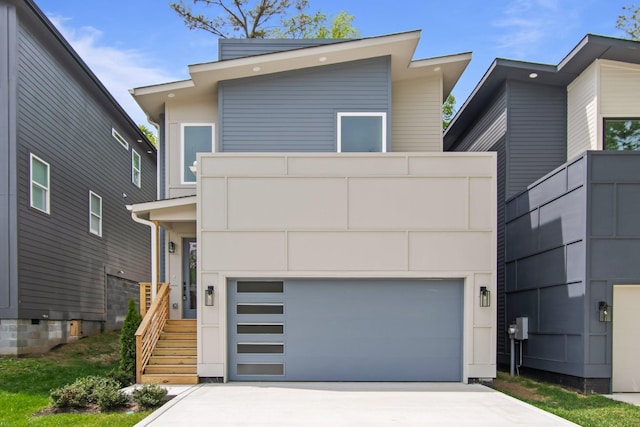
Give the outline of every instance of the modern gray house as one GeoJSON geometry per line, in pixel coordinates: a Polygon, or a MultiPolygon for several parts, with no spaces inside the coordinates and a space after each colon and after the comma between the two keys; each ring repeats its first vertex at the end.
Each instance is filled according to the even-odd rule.
{"type": "Polygon", "coordinates": [[[137,282],[150,280],[149,253],[149,227],[134,223],[125,207],[127,203],[154,199],[156,195],[156,150],[32,0],[0,0],[0,188],[0,354],[20,354],[45,351],[58,344],[82,336],[119,327],[125,315],[128,299],[139,295],[137,282]]]}
{"type": "Polygon", "coordinates": [[[169,312],[170,321],[153,327],[164,329],[148,364],[139,369],[141,382],[196,382],[205,378],[240,381],[475,381],[495,378],[495,360],[496,166],[494,153],[443,153],[442,148],[442,104],[472,56],[468,53],[422,59],[412,59],[421,32],[410,32],[352,40],[297,41],[283,40],[222,40],[219,61],[189,66],[190,79],[133,89],[134,98],[153,121],[160,124],[161,200],[131,206],[133,215],[163,227],[165,240],[156,251],[165,254],[161,267],[166,282],[158,292],[156,307],[169,312]],[[192,341],[194,347],[181,349],[179,361],[166,355],[166,347],[192,341]],[[174,331],[192,322],[192,338],[174,342],[174,331]]]}
{"type": "Polygon", "coordinates": [[[636,326],[640,320],[640,273],[636,248],[640,241],[636,223],[640,205],[638,190],[640,184],[638,147],[640,138],[640,43],[588,34],[558,65],[551,65],[496,59],[444,134],[445,151],[496,151],[498,156],[498,364],[509,364],[509,339],[507,328],[519,318],[528,318],[528,339],[518,341],[515,358],[521,369],[580,389],[585,392],[640,391],[640,367],[636,362],[640,339],[636,326]]]}

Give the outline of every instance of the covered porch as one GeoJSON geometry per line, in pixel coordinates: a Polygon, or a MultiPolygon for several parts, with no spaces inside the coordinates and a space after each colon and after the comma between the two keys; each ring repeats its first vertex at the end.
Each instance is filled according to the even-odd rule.
{"type": "Polygon", "coordinates": [[[197,359],[196,323],[197,267],[196,260],[197,248],[195,239],[196,233],[196,196],[183,197],[144,203],[128,206],[134,220],[151,228],[151,249],[152,279],[150,283],[140,283],[140,310],[143,320],[136,332],[136,383],[194,384],[199,381],[196,373],[197,359]]]}

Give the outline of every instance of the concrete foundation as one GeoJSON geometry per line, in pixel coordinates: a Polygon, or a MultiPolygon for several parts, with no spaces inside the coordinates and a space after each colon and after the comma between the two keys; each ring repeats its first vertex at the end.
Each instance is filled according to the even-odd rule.
{"type": "Polygon", "coordinates": [[[57,345],[67,343],[82,337],[99,333],[103,327],[100,321],[56,320],[6,319],[0,319],[0,355],[18,355],[34,353],[45,353],[57,345]]]}

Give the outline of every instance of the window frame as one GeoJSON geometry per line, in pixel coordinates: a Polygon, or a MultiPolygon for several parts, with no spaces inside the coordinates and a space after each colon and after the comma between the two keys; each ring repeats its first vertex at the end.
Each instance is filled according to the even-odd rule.
{"type": "Polygon", "coordinates": [[[184,168],[185,164],[185,128],[189,127],[206,126],[211,128],[211,149],[210,153],[215,153],[215,123],[181,123],[180,144],[180,181],[181,185],[196,185],[196,179],[189,181],[185,180],[185,172],[184,168]]]}
{"type": "Polygon", "coordinates": [[[131,182],[140,189],[141,187],[141,164],[142,162],[140,154],[132,148],[131,151],[132,154],[131,159],[131,182]],[[135,161],[136,157],[138,160],[138,168],[135,167],[135,161]],[[137,173],[137,182],[136,179],[136,171],[137,173]]]}
{"type": "Polygon", "coordinates": [[[126,149],[128,152],[129,148],[129,144],[126,140],[116,129],[112,127],[112,137],[118,141],[122,147],[126,149]]]}
{"type": "Polygon", "coordinates": [[[337,152],[339,153],[343,152],[342,149],[342,117],[382,117],[382,127],[381,131],[382,135],[382,143],[381,152],[387,152],[388,147],[387,144],[387,112],[381,111],[375,112],[337,112],[337,152]]]}
{"type": "Polygon", "coordinates": [[[30,207],[46,214],[50,216],[50,193],[51,189],[50,174],[50,164],[34,154],[30,153],[29,171],[30,181],[30,207]],[[47,187],[45,187],[41,184],[34,181],[33,168],[34,160],[39,162],[46,166],[47,187]],[[45,191],[45,208],[44,210],[39,207],[34,205],[33,192],[34,184],[45,191]]]}
{"type": "Polygon", "coordinates": [[[102,197],[96,193],[90,190],[89,193],[89,233],[102,238],[103,232],[103,210],[102,197]],[[98,199],[99,203],[99,215],[94,214],[92,208],[92,196],[94,196],[98,199]],[[99,220],[99,229],[95,232],[92,225],[92,220],[95,215],[99,220]]]}
{"type": "Polygon", "coordinates": [[[606,146],[607,121],[635,121],[640,122],[640,116],[632,117],[626,116],[622,117],[602,116],[602,130],[601,135],[602,133],[601,150],[604,151],[618,151],[622,152],[627,151],[640,151],[638,150],[631,150],[607,149],[606,146]]]}

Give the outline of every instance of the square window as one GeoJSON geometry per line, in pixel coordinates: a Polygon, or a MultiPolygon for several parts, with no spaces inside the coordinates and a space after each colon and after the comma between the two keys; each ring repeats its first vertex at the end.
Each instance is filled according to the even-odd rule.
{"type": "Polygon", "coordinates": [[[31,153],[30,155],[30,178],[31,182],[30,191],[30,206],[45,213],[50,214],[50,190],[49,186],[50,176],[50,165],[31,153]]]}
{"type": "Polygon", "coordinates": [[[191,184],[196,182],[196,178],[190,168],[196,160],[197,153],[213,151],[213,124],[183,124],[182,127],[182,184],[191,184]]]}
{"type": "Polygon", "coordinates": [[[386,152],[386,113],[382,112],[375,113],[338,113],[337,124],[337,152],[386,152]]]}
{"type": "Polygon", "coordinates": [[[604,118],[604,150],[632,151],[636,151],[640,150],[640,118],[626,118],[616,119],[604,118]]]}
{"type": "Polygon", "coordinates": [[[93,234],[98,236],[102,236],[102,198],[96,194],[91,191],[89,193],[89,231],[93,234]]]}
{"type": "Polygon", "coordinates": [[[139,188],[141,187],[141,157],[136,151],[132,149],[132,177],[131,175],[132,183],[139,188]]]}

